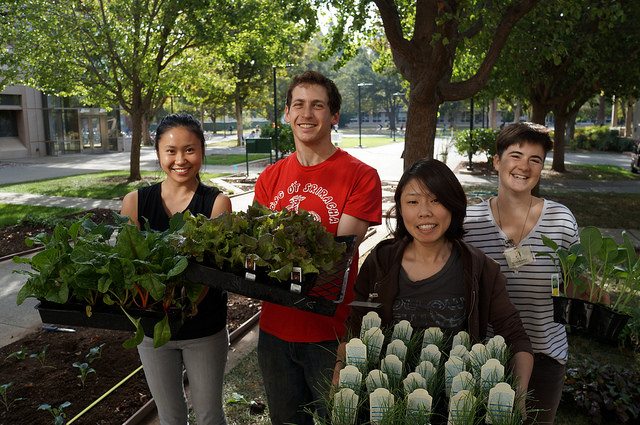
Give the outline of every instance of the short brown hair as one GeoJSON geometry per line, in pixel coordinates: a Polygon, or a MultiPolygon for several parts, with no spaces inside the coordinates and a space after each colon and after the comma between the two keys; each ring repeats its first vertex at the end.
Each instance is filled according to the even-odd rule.
{"type": "Polygon", "coordinates": [[[539,145],[543,147],[545,155],[552,149],[553,143],[547,128],[541,125],[529,122],[521,122],[508,125],[501,130],[496,140],[496,153],[500,159],[504,151],[510,146],[514,144],[522,145],[524,142],[539,145]]]}
{"type": "Polygon", "coordinates": [[[286,106],[291,107],[292,93],[293,89],[300,85],[318,85],[322,86],[326,89],[328,97],[328,104],[331,114],[335,114],[340,112],[342,98],[337,87],[333,81],[321,73],[313,70],[307,70],[304,73],[294,76],[288,87],[286,98],[286,106]]]}

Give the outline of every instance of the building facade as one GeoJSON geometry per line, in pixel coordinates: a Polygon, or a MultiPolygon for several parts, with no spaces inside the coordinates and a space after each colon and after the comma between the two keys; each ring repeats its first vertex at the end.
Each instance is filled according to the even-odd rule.
{"type": "Polygon", "coordinates": [[[18,86],[7,86],[0,94],[0,159],[5,160],[11,159],[75,153],[95,153],[125,150],[127,139],[123,128],[129,128],[125,117],[118,108],[108,111],[102,108],[88,107],[84,105],[76,98],[63,98],[45,95],[40,91],[29,87],[17,85],[18,86]]]}

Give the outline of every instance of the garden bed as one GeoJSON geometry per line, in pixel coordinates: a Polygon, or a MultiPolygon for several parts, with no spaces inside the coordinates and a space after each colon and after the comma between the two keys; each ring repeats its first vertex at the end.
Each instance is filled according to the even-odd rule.
{"type": "MultiPolygon", "coordinates": [[[[0,424],[53,423],[53,417],[49,412],[36,409],[44,403],[56,408],[67,400],[72,404],[64,409],[67,422],[141,365],[136,349],[124,349],[121,344],[132,336],[132,332],[78,327],[75,333],[39,330],[0,349],[0,386],[13,382],[7,389],[7,399],[11,402],[17,398],[8,411],[0,404],[0,424]],[[78,376],[79,369],[72,366],[74,362],[89,362],[87,356],[91,349],[103,344],[100,358],[88,364],[96,372],[87,374],[84,388],[78,376]],[[43,366],[37,357],[31,358],[31,354],[39,354],[47,346],[43,366]],[[25,359],[18,359],[16,353],[24,349],[26,353],[25,359]]],[[[124,422],[144,405],[151,397],[142,371],[139,372],[75,422],[81,424],[118,424],[124,422]]],[[[236,329],[259,310],[260,303],[249,298],[229,293],[228,325],[230,332],[236,329]]]]}

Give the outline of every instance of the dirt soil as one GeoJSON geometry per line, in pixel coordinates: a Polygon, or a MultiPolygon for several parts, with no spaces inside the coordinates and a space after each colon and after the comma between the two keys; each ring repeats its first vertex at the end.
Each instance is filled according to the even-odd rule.
{"type": "MultiPolygon", "coordinates": [[[[63,409],[66,423],[139,367],[140,361],[136,349],[124,349],[121,344],[134,334],[129,332],[89,328],[76,328],[76,333],[39,330],[0,349],[0,425],[37,424],[54,423],[51,412],[37,409],[41,404],[48,404],[55,409],[68,400],[72,404],[63,409]],[[87,374],[84,387],[78,377],[80,370],[73,366],[73,362],[88,363],[96,372],[87,374]],[[100,357],[89,363],[91,356],[87,357],[91,349],[103,344],[100,357]],[[37,356],[46,348],[43,365],[37,356]],[[6,390],[6,400],[3,394],[3,386],[12,383],[6,390]],[[25,352],[25,358],[20,359],[20,350],[25,352]]],[[[142,371],[139,371],[112,393],[74,422],[80,425],[110,425],[123,423],[145,404],[151,397],[142,371]]],[[[0,259],[28,249],[24,244],[25,237],[52,230],[41,226],[26,225],[0,228],[0,259]]],[[[259,311],[260,302],[243,296],[229,293],[228,325],[230,333],[259,311]]],[[[93,221],[110,221],[113,214],[111,210],[91,210],[94,214],[93,221]]]]}

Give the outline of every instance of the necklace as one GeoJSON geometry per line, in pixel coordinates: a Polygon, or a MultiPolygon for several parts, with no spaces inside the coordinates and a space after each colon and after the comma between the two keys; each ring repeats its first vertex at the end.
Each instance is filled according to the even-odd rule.
{"type": "MultiPolygon", "coordinates": [[[[521,231],[518,241],[522,241],[523,235],[532,205],[533,196],[530,196],[530,202],[524,222],[521,231]]],[[[496,207],[498,218],[498,224],[500,228],[502,228],[501,221],[498,198],[496,196],[496,207]]],[[[505,241],[505,245],[508,247],[513,247],[517,246],[512,238],[510,238],[505,241]]]]}

